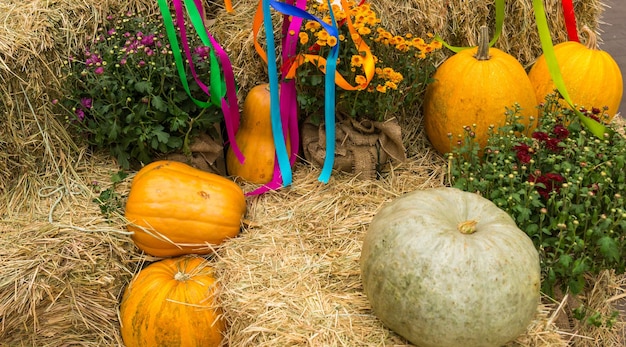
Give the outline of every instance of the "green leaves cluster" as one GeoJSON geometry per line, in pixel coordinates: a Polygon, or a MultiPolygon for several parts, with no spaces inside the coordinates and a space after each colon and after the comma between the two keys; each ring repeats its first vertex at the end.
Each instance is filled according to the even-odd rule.
{"type": "MultiPolygon", "coordinates": [[[[483,195],[512,216],[521,230],[525,231],[540,252],[544,292],[551,294],[557,285],[578,294],[585,286],[585,275],[611,269],[623,274],[626,267],[626,209],[623,195],[626,190],[626,140],[614,123],[607,125],[616,132],[600,139],[588,132],[571,110],[563,109],[554,95],[541,108],[542,116],[535,120],[536,129],[532,130],[519,123],[519,108],[508,109],[506,125],[498,129],[492,129],[487,146],[481,149],[471,140],[472,127],[465,128],[467,134],[461,146],[448,155],[450,179],[452,186],[483,195]],[[553,136],[558,132],[567,136],[548,145],[541,135],[553,136]]],[[[584,111],[588,116],[597,117],[599,110],[584,111]]]]}
{"type": "MultiPolygon", "coordinates": [[[[214,131],[213,125],[222,121],[219,107],[202,108],[195,104],[183,88],[161,17],[138,13],[127,13],[116,17],[111,15],[101,22],[94,41],[75,57],[71,57],[63,66],[64,94],[59,103],[62,113],[71,129],[76,132],[78,138],[95,147],[107,150],[115,157],[123,168],[128,168],[131,164],[146,163],[162,154],[181,150],[186,153],[190,142],[198,133],[214,131]]],[[[192,28],[187,28],[195,69],[203,82],[209,81],[210,64],[206,56],[207,50],[201,45],[192,28]]],[[[187,63],[187,74],[191,93],[194,98],[204,101],[208,99],[194,80],[187,63]]]]}

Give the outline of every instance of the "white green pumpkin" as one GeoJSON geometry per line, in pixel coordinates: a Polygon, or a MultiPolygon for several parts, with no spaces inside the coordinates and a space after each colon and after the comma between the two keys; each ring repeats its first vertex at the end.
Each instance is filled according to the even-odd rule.
{"type": "Polygon", "coordinates": [[[453,188],[437,188],[412,192],[394,200],[382,208],[375,216],[364,239],[360,263],[364,289],[374,313],[385,325],[417,346],[426,347],[448,347],[501,346],[521,335],[535,316],[540,299],[540,266],[538,253],[529,237],[518,228],[510,216],[490,201],[478,195],[453,188]]]}

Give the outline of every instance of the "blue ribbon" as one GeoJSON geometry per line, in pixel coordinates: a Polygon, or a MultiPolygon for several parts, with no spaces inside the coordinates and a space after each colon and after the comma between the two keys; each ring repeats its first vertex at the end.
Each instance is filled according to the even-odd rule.
{"type": "Polygon", "coordinates": [[[262,0],[263,16],[264,28],[266,33],[267,43],[266,48],[268,63],[268,72],[270,91],[270,115],[277,160],[284,186],[289,186],[292,182],[292,172],[289,158],[283,133],[280,111],[280,101],[279,92],[278,73],[276,64],[276,60],[273,28],[270,9],[270,3],[274,4],[274,0],[262,0]]]}
{"type": "MultiPolygon", "coordinates": [[[[325,119],[326,141],[326,154],[322,170],[318,180],[324,183],[328,183],[332,172],[335,156],[335,76],[340,43],[338,26],[333,11],[330,10],[331,26],[319,18],[297,7],[274,0],[270,0],[271,6],[280,12],[284,14],[318,22],[329,34],[337,39],[337,44],[331,48],[326,60],[325,89],[325,119]]],[[[327,0],[328,6],[332,10],[331,0],[327,0]]],[[[272,39],[268,34],[268,49],[272,39]]],[[[265,22],[266,27],[265,31],[272,30],[267,28],[267,19],[265,22]]],[[[276,61],[270,58],[268,53],[268,61],[276,61]]],[[[270,77],[270,89],[271,87],[271,79],[270,77]]]]}

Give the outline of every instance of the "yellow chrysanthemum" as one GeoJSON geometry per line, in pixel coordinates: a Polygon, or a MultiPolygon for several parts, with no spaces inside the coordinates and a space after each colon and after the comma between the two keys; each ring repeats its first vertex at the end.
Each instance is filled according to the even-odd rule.
{"type": "Polygon", "coordinates": [[[356,75],[355,78],[355,82],[359,85],[365,85],[367,82],[367,80],[365,76],[361,75],[356,75]]]}
{"type": "Polygon", "coordinates": [[[397,84],[391,81],[387,81],[386,83],[385,81],[385,87],[391,89],[396,90],[397,88],[397,84]]]}
{"type": "Polygon", "coordinates": [[[383,85],[378,85],[376,88],[377,91],[381,93],[386,93],[387,89],[387,87],[383,85]]]}
{"type": "Polygon", "coordinates": [[[358,67],[362,66],[363,62],[363,57],[359,55],[353,55],[351,58],[351,66],[356,67],[358,67]]]}
{"type": "Polygon", "coordinates": [[[408,51],[410,47],[405,43],[403,42],[404,43],[397,44],[395,47],[395,49],[399,51],[404,52],[408,51]]]}
{"type": "Polygon", "coordinates": [[[322,30],[316,33],[316,35],[317,39],[326,41],[330,35],[329,34],[326,30],[322,30]]]}
{"type": "Polygon", "coordinates": [[[305,25],[305,30],[309,30],[309,31],[313,32],[319,29],[321,26],[318,22],[314,21],[307,21],[305,25]]]}
{"type": "Polygon", "coordinates": [[[366,26],[363,26],[358,29],[358,33],[363,36],[367,35],[371,33],[371,29],[370,28],[366,26]]]}
{"type": "Polygon", "coordinates": [[[326,40],[328,45],[331,47],[333,47],[338,44],[336,43],[338,42],[336,37],[334,36],[329,36],[327,40],[326,40]]]}
{"type": "Polygon", "coordinates": [[[299,41],[301,45],[304,45],[308,43],[309,41],[309,37],[307,33],[305,32],[300,32],[299,35],[299,41]]]}

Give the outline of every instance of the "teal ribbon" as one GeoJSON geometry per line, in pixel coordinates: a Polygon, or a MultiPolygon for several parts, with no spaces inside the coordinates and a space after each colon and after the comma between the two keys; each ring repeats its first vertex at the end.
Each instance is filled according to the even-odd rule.
{"type": "Polygon", "coordinates": [[[612,130],[591,118],[584,115],[575,107],[567,91],[554,50],[543,4],[541,0],[533,0],[533,5],[535,13],[536,23],[538,30],[544,57],[545,57],[551,77],[557,89],[561,95],[578,117],[583,125],[587,127],[594,135],[602,139],[604,138],[605,134],[611,134],[612,130]]]}
{"type": "MultiPolygon", "coordinates": [[[[329,25],[321,19],[305,11],[294,6],[276,1],[272,1],[272,7],[284,14],[318,22],[329,34],[337,39],[337,44],[331,48],[326,60],[325,87],[325,108],[326,154],[322,170],[319,177],[319,181],[327,184],[331,176],[335,157],[335,104],[336,100],[335,93],[335,74],[337,67],[337,63],[339,52],[339,29],[333,11],[330,11],[331,24],[329,25]]],[[[327,0],[329,8],[332,8],[331,0],[327,0]]],[[[268,55],[268,61],[272,61],[268,55]]]]}
{"type": "Polygon", "coordinates": [[[270,115],[272,127],[272,131],[276,152],[276,156],[284,187],[292,184],[292,171],[283,131],[280,110],[279,84],[278,71],[276,64],[276,59],[273,28],[270,7],[271,0],[262,0],[263,23],[266,34],[266,50],[268,62],[268,72],[270,91],[270,115]]]}

